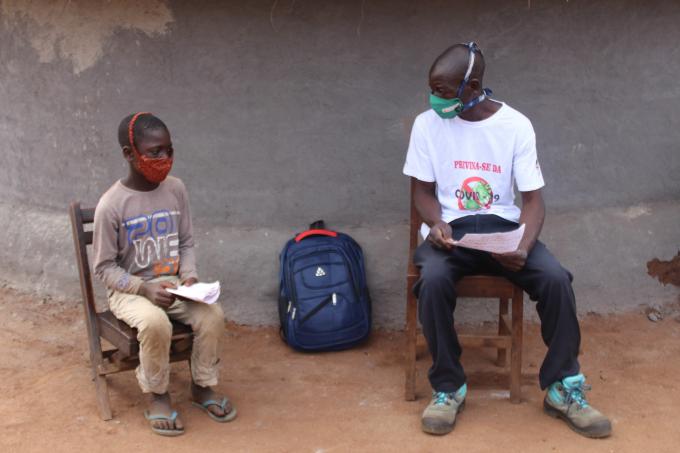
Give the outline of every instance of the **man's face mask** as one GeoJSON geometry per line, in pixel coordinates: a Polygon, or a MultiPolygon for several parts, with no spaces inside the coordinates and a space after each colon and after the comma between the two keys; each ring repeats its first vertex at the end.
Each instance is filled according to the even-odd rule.
{"type": "Polygon", "coordinates": [[[469,60],[467,69],[465,75],[458,88],[456,97],[451,99],[446,99],[431,93],[429,99],[431,107],[441,118],[448,119],[454,118],[459,114],[473,107],[484,100],[491,93],[491,89],[483,89],[481,95],[467,103],[464,103],[461,98],[464,88],[468,84],[475,60],[475,52],[482,52],[474,41],[466,44],[469,50],[469,60]]]}
{"type": "Polygon", "coordinates": [[[441,118],[448,119],[453,118],[463,111],[464,103],[459,98],[447,99],[437,96],[431,93],[429,99],[431,107],[441,118]]]}
{"type": "Polygon", "coordinates": [[[134,167],[149,181],[155,183],[159,183],[165,180],[172,167],[173,161],[173,157],[153,158],[142,155],[138,150],[134,141],[134,126],[135,122],[140,115],[148,113],[146,112],[136,113],[131,120],[128,129],[129,139],[135,158],[134,167]]]}

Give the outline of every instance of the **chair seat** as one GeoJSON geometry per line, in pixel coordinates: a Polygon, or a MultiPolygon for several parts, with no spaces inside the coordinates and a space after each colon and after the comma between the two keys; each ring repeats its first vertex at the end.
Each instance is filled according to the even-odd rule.
{"type": "MultiPolygon", "coordinates": [[[[515,287],[511,282],[502,276],[486,275],[473,275],[464,277],[457,283],[456,287],[457,295],[460,297],[491,298],[512,298],[515,287]]],[[[420,276],[419,268],[407,273],[407,279],[409,279],[414,283],[420,276]]]]}
{"type": "MultiPolygon", "coordinates": [[[[111,311],[108,310],[103,312],[97,313],[97,319],[99,326],[100,335],[114,346],[124,355],[130,357],[138,355],[139,351],[139,343],[137,340],[137,329],[134,329],[124,322],[116,318],[111,311]]],[[[191,327],[177,321],[171,321],[173,326],[172,341],[191,337],[193,334],[191,327]]]]}
{"type": "Polygon", "coordinates": [[[463,277],[457,284],[456,287],[457,296],[462,297],[487,298],[503,298],[512,299],[515,288],[512,282],[501,276],[485,275],[475,275],[463,277]]]}

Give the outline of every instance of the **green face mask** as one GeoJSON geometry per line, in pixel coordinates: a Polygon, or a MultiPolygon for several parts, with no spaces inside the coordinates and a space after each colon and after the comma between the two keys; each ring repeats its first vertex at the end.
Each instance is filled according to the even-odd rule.
{"type": "Polygon", "coordinates": [[[432,94],[431,93],[429,99],[431,107],[441,118],[448,119],[453,118],[463,111],[464,103],[459,98],[445,99],[432,94]]]}

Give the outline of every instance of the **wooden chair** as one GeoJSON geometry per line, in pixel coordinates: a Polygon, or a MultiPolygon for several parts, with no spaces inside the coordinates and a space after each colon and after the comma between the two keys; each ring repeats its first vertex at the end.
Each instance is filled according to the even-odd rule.
{"type": "MultiPolygon", "coordinates": [[[[138,365],[139,344],[137,340],[137,331],[118,319],[109,311],[97,312],[86,245],[92,245],[93,231],[85,231],[85,225],[93,224],[95,208],[81,208],[80,202],[72,202],[69,211],[78,267],[88,335],[92,376],[95,386],[100,413],[102,420],[111,420],[112,416],[108,394],[106,378],[107,375],[133,369],[138,365]],[[100,336],[115,348],[103,351],[100,336]]],[[[189,326],[173,321],[173,331],[170,358],[171,362],[190,360],[193,338],[193,333],[189,326]]]]}
{"type": "MultiPolygon", "coordinates": [[[[520,403],[521,355],[522,349],[523,315],[523,291],[503,277],[482,275],[464,277],[458,283],[456,289],[458,297],[499,298],[498,335],[459,335],[459,341],[463,347],[488,347],[497,349],[497,365],[505,367],[507,351],[510,351],[510,400],[514,403],[520,403]],[[508,318],[508,300],[512,300],[512,317],[508,318]]],[[[419,333],[417,326],[417,301],[412,289],[419,277],[419,270],[413,263],[413,256],[418,244],[419,231],[422,220],[415,207],[413,194],[416,182],[411,179],[410,231],[410,239],[407,277],[406,336],[407,342],[405,368],[405,399],[409,401],[415,400],[417,346],[419,333]]]]}

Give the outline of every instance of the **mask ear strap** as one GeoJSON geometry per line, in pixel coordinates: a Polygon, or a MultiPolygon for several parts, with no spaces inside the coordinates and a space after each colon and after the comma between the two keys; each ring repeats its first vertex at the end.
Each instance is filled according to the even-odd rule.
{"type": "Polygon", "coordinates": [[[467,69],[464,78],[459,86],[457,93],[457,97],[460,99],[462,92],[464,88],[467,84],[473,68],[475,60],[475,52],[478,48],[476,42],[472,41],[466,44],[469,50],[469,61],[467,69]]]}
{"type": "Polygon", "coordinates": [[[492,91],[487,88],[482,89],[482,94],[478,97],[469,102],[463,106],[460,112],[462,112],[471,108],[478,104],[486,99],[486,97],[491,95],[492,91]]]}

